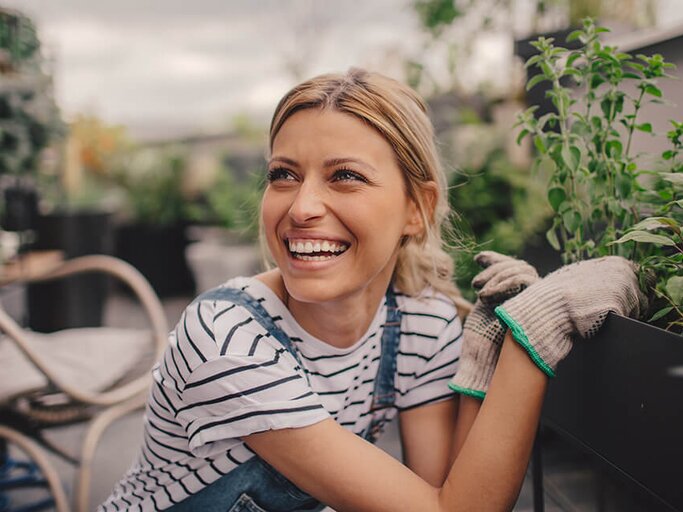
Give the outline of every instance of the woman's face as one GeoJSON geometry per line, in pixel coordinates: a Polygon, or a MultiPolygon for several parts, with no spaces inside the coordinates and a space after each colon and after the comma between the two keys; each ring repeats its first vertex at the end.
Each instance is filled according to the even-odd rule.
{"type": "Polygon", "coordinates": [[[262,217],[268,246],[279,268],[289,295],[300,302],[324,302],[342,299],[369,291],[384,293],[393,272],[401,236],[419,234],[422,225],[416,205],[407,196],[402,175],[390,144],[372,128],[350,115],[333,110],[305,109],[294,114],[286,121],[273,141],[272,156],[268,168],[268,185],[263,196],[262,217]]]}

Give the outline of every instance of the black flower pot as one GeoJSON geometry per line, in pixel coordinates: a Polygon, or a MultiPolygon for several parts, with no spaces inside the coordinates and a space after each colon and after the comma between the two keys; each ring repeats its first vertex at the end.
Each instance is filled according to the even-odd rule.
{"type": "Polygon", "coordinates": [[[194,293],[195,286],[193,278],[185,258],[185,249],[188,244],[188,240],[185,234],[185,226],[181,224],[161,226],[139,224],[121,225],[116,231],[116,255],[136,267],[148,280],[159,296],[164,297],[178,295],[190,295],[194,293]]]}
{"type": "MultiPolygon", "coordinates": [[[[29,326],[36,331],[46,332],[75,327],[92,327],[102,325],[102,315],[108,287],[107,277],[100,274],[92,274],[65,278],[52,282],[29,285],[28,293],[29,326]]],[[[110,213],[98,211],[64,211],[38,216],[36,223],[37,240],[34,246],[36,250],[46,250],[55,249],[63,251],[65,259],[92,254],[112,254],[113,244],[110,213]]]]}
{"type": "Polygon", "coordinates": [[[38,194],[32,186],[17,185],[6,188],[3,192],[4,206],[4,210],[0,225],[4,230],[11,231],[23,231],[35,228],[37,223],[38,211],[38,194]]]}

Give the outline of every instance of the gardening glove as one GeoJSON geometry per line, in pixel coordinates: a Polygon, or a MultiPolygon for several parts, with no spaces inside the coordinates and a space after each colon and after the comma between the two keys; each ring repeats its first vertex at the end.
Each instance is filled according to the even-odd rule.
{"type": "Polygon", "coordinates": [[[593,336],[601,327],[610,311],[626,316],[637,316],[647,309],[648,300],[639,288],[636,265],[620,256],[609,256],[567,265],[550,274],[495,309],[496,316],[511,330],[513,338],[526,349],[534,363],[550,377],[554,377],[557,364],[567,355],[576,337],[587,339],[593,336]]]}
{"type": "Polygon", "coordinates": [[[449,384],[451,390],[480,399],[484,398],[497,361],[506,330],[494,314],[494,308],[507,299],[515,295],[539,279],[536,270],[526,262],[491,251],[484,251],[475,256],[475,261],[486,269],[473,278],[472,286],[479,289],[478,298],[464,324],[463,337],[463,344],[458,371],[449,384]]]}

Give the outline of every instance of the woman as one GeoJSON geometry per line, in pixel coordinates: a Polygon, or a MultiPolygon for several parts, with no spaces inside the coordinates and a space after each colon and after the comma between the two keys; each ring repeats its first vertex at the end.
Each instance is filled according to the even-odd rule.
{"type": "Polygon", "coordinates": [[[441,229],[448,216],[444,175],[439,165],[425,104],[411,89],[380,75],[352,68],[346,75],[323,75],[296,86],[279,102],[271,126],[267,184],[261,208],[262,235],[276,268],[250,278],[237,278],[197,298],[185,311],[156,370],[146,412],[144,444],[140,456],[100,510],[321,510],[325,503],[336,510],[369,511],[508,510],[514,503],[526,468],[548,376],[570,347],[572,337],[600,324],[607,309],[634,315],[643,304],[631,264],[615,257],[567,267],[539,282],[530,265],[495,253],[483,253],[478,260],[487,268],[474,282],[482,291],[463,333],[456,306],[460,295],[452,283],[451,259],[442,249],[441,229]],[[372,445],[383,425],[398,414],[405,466],[372,445]]]}

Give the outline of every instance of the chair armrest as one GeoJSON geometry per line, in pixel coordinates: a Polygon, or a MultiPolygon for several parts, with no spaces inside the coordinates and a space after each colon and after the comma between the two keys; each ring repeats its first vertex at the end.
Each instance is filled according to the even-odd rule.
{"type": "MultiPolygon", "coordinates": [[[[26,282],[36,282],[53,280],[87,272],[101,272],[116,277],[128,285],[142,305],[151,326],[155,355],[155,359],[159,357],[166,346],[168,331],[168,324],[160,301],[151,286],[141,273],[128,263],[114,257],[102,255],[94,255],[75,258],[60,264],[39,275],[33,275],[21,281],[26,282]]],[[[73,399],[82,403],[105,406],[121,402],[145,391],[149,385],[150,375],[144,375],[132,381],[102,393],[95,393],[81,390],[66,383],[50,369],[50,364],[36,351],[30,345],[23,329],[0,307],[0,330],[12,339],[31,362],[58,388],[73,399]]]]}

